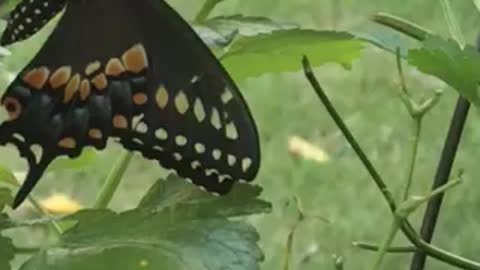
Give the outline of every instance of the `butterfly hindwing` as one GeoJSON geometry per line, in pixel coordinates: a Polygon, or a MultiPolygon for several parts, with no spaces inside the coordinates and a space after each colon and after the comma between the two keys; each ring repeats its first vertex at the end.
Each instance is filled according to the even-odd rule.
{"type": "Polygon", "coordinates": [[[4,46],[27,39],[41,29],[52,18],[64,8],[67,0],[22,0],[9,15],[7,26],[0,42],[0,45],[4,46]]]}
{"type": "Polygon", "coordinates": [[[183,19],[163,1],[96,0],[92,1],[69,1],[65,11],[57,26],[40,51],[8,88],[1,101],[9,113],[9,119],[0,126],[0,144],[13,143],[19,148],[21,155],[27,158],[30,168],[25,184],[15,201],[19,204],[33,187],[50,161],[61,155],[78,156],[86,145],[103,149],[109,137],[118,138],[126,149],[140,151],[146,158],[158,160],[164,168],[174,169],[178,174],[211,191],[222,194],[228,192],[235,181],[242,180],[252,181],[258,171],[260,155],[256,128],[248,108],[236,86],[220,64],[183,19]],[[32,145],[41,148],[41,156],[33,150],[32,145]],[[89,20],[85,20],[85,14],[89,15],[89,20]]]}

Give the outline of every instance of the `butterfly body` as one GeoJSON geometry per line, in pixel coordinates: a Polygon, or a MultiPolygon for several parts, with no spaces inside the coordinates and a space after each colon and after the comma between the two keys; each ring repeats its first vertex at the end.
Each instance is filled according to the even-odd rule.
{"type": "MultiPolygon", "coordinates": [[[[158,160],[163,167],[175,170],[179,175],[190,179],[196,184],[210,191],[221,194],[227,193],[236,180],[254,180],[259,164],[259,150],[257,130],[245,101],[227,73],[184,20],[164,2],[159,0],[95,0],[82,1],[28,0],[21,3],[11,14],[22,13],[23,5],[35,9],[39,5],[53,7],[41,16],[50,18],[61,10],[57,6],[62,3],[65,10],[56,27],[42,48],[8,88],[0,101],[9,113],[9,119],[0,126],[0,144],[13,143],[27,160],[30,168],[27,178],[16,199],[17,206],[31,190],[51,161],[59,156],[77,157],[87,145],[102,150],[110,138],[117,138],[126,149],[141,152],[146,158],[158,160]],[[32,150],[33,145],[41,148],[40,155],[32,150]]],[[[4,44],[18,41],[30,36],[36,28],[45,25],[41,19],[37,27],[17,28],[28,19],[17,15],[10,23],[2,38],[4,44]]],[[[30,14],[28,8],[22,14],[30,14]]]]}

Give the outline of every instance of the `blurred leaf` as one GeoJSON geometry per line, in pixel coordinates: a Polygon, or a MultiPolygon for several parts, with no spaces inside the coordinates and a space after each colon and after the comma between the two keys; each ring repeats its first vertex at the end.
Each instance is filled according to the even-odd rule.
{"type": "Polygon", "coordinates": [[[347,68],[350,68],[352,61],[360,56],[363,46],[362,42],[350,34],[343,32],[292,29],[275,31],[269,34],[262,34],[250,37],[242,37],[233,43],[230,49],[221,60],[235,80],[241,80],[249,77],[253,77],[268,73],[296,71],[301,69],[300,61],[303,55],[307,55],[311,61],[312,65],[316,66],[330,62],[336,62],[347,68]]]}
{"type": "Polygon", "coordinates": [[[410,50],[408,59],[410,64],[416,66],[420,71],[437,77],[456,89],[460,94],[464,96],[477,106],[480,105],[480,98],[476,88],[480,78],[480,54],[471,46],[467,46],[462,50],[454,40],[446,40],[436,36],[431,36],[423,42],[423,47],[419,49],[410,50]]]}
{"type": "Polygon", "coordinates": [[[4,213],[0,213],[0,231],[5,230],[3,229],[8,229],[10,227],[11,223],[11,222],[8,216],[4,213]]]}
{"type": "Polygon", "coordinates": [[[0,5],[0,17],[3,17],[15,7],[20,1],[21,0],[4,0],[0,5]]]}
{"type": "Polygon", "coordinates": [[[2,166],[0,166],[0,183],[4,183],[10,185],[8,186],[18,187],[19,185],[17,179],[13,173],[13,172],[6,168],[2,166]]]}
{"type": "Polygon", "coordinates": [[[58,158],[53,161],[48,167],[48,171],[54,171],[70,169],[79,169],[84,168],[96,162],[97,158],[97,153],[94,149],[90,148],[85,148],[82,153],[79,157],[73,159],[67,158],[58,158]]]}
{"type": "Polygon", "coordinates": [[[194,211],[196,215],[205,215],[211,217],[229,217],[269,212],[271,209],[271,204],[263,200],[257,198],[261,192],[260,187],[242,183],[237,183],[229,194],[222,196],[213,196],[173,174],[170,174],[165,181],[161,180],[156,182],[139,204],[140,208],[154,207],[158,209],[168,207],[174,205],[176,208],[185,207],[190,211],[194,211]]]}
{"type": "Polygon", "coordinates": [[[216,31],[225,35],[235,32],[242,36],[254,36],[260,34],[270,33],[277,30],[282,30],[295,28],[296,26],[289,24],[282,24],[274,21],[269,18],[263,17],[255,17],[239,15],[233,15],[231,16],[221,16],[210,19],[204,22],[203,24],[216,31]]]}
{"type": "Polygon", "coordinates": [[[13,203],[13,198],[11,190],[7,188],[1,188],[0,186],[0,212],[2,212],[7,205],[11,205],[12,201],[13,203]]]}
{"type": "Polygon", "coordinates": [[[0,57],[10,56],[11,54],[11,53],[7,48],[3,47],[0,46],[0,57]]]}
{"type": "Polygon", "coordinates": [[[399,32],[390,30],[391,29],[381,25],[369,23],[368,24],[360,25],[356,27],[353,31],[348,31],[358,38],[375,46],[388,52],[395,54],[397,48],[400,48],[401,56],[405,59],[408,55],[408,50],[420,47],[419,46],[419,42],[408,37],[399,32]]]}
{"type": "Polygon", "coordinates": [[[22,266],[21,270],[65,270],[81,270],[85,269],[96,270],[112,269],[135,270],[139,269],[210,270],[259,270],[258,263],[263,257],[257,245],[258,235],[253,227],[241,221],[230,221],[225,217],[242,215],[253,211],[244,208],[255,207],[259,212],[260,204],[266,212],[271,205],[256,198],[260,192],[259,188],[243,185],[230,196],[219,198],[204,192],[200,192],[176,177],[171,176],[166,180],[161,180],[153,186],[138,208],[118,214],[107,210],[83,210],[66,218],[78,221],[76,226],[66,232],[58,246],[50,248],[33,257],[22,266]]]}
{"type": "Polygon", "coordinates": [[[0,235],[0,269],[4,270],[8,270],[12,269],[10,265],[10,261],[13,260],[14,256],[14,247],[11,239],[4,237],[0,235]]]}
{"type": "Polygon", "coordinates": [[[227,46],[231,43],[232,39],[232,33],[234,32],[227,33],[224,35],[216,30],[209,27],[207,27],[203,25],[195,25],[193,26],[195,31],[200,37],[205,44],[212,49],[216,49],[223,48],[227,46]]]}
{"type": "Polygon", "coordinates": [[[477,9],[480,11],[480,0],[473,0],[473,2],[477,9]]]}

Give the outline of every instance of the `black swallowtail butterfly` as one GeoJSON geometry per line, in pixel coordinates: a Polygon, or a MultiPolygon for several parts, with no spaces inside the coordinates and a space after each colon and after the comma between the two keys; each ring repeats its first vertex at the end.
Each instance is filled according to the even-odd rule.
{"type": "Polygon", "coordinates": [[[179,175],[212,192],[225,195],[237,180],[251,181],[258,174],[260,153],[257,130],[249,110],[237,87],[218,61],[185,21],[164,0],[23,0],[10,14],[8,24],[0,43],[6,45],[26,39],[37,32],[54,16],[64,10],[58,23],[46,42],[33,59],[9,86],[0,101],[10,116],[0,127],[0,144],[13,143],[30,166],[25,181],[16,197],[14,207],[19,205],[33,188],[51,161],[60,156],[77,157],[86,145],[103,150],[109,137],[117,138],[126,149],[139,151],[148,159],[158,160],[163,167],[175,170],[179,175]]]}

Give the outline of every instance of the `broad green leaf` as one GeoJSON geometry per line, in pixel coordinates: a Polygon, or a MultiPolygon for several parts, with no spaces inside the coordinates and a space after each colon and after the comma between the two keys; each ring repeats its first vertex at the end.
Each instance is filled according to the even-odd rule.
{"type": "Polygon", "coordinates": [[[215,30],[220,33],[227,35],[231,33],[236,32],[241,36],[254,36],[260,34],[270,33],[277,30],[282,30],[291,29],[296,27],[295,25],[287,24],[282,24],[274,21],[269,18],[263,17],[255,17],[239,15],[233,15],[231,16],[222,16],[213,18],[206,21],[203,24],[208,27],[215,30]]]}
{"type": "Polygon", "coordinates": [[[8,49],[4,47],[0,47],[0,57],[5,57],[11,55],[11,53],[8,49]]]}
{"type": "Polygon", "coordinates": [[[96,162],[97,158],[97,153],[94,149],[90,148],[86,148],[79,157],[73,159],[67,158],[60,158],[56,159],[49,165],[48,170],[49,171],[54,171],[70,169],[79,169],[84,168],[96,162]]]}
{"type": "Polygon", "coordinates": [[[2,212],[7,205],[11,205],[12,201],[13,203],[13,198],[11,190],[7,188],[1,188],[0,186],[0,212],[2,212]]]}
{"type": "Polygon", "coordinates": [[[12,269],[10,265],[10,261],[13,260],[14,256],[14,247],[12,242],[11,239],[4,237],[0,235],[0,269],[4,270],[8,270],[12,269]]]}
{"type": "Polygon", "coordinates": [[[0,166],[0,184],[3,183],[13,187],[18,187],[19,185],[17,180],[14,174],[8,169],[2,166],[0,166]]]}
{"type": "Polygon", "coordinates": [[[192,211],[197,215],[204,215],[212,217],[229,217],[262,213],[270,211],[271,205],[267,202],[257,198],[261,192],[261,187],[240,183],[236,184],[231,192],[225,196],[213,196],[206,192],[200,190],[195,186],[172,174],[164,181],[160,180],[152,187],[140,203],[139,207],[142,208],[154,207],[158,209],[173,206],[176,208],[185,207],[192,211]]]}
{"type": "Polygon", "coordinates": [[[422,48],[410,50],[408,58],[410,64],[417,67],[420,71],[437,77],[454,88],[460,93],[476,105],[480,105],[480,99],[477,87],[480,77],[480,54],[471,46],[467,46],[463,49],[453,40],[446,40],[436,36],[431,36],[424,41],[422,48]]]}
{"type": "Polygon", "coordinates": [[[362,41],[357,39],[350,34],[343,32],[291,29],[275,31],[269,34],[262,34],[250,37],[242,37],[232,44],[230,50],[223,56],[222,61],[234,79],[241,80],[249,77],[253,77],[268,73],[276,73],[281,72],[296,71],[301,69],[301,60],[303,55],[307,55],[314,66],[332,62],[338,63],[349,69],[352,61],[360,56],[363,46],[362,41]]]}
{"type": "Polygon", "coordinates": [[[78,223],[64,234],[59,244],[34,256],[22,266],[20,270],[82,270],[86,269],[95,270],[113,269],[132,270],[142,269],[201,270],[259,270],[258,262],[264,257],[257,245],[258,235],[252,226],[240,221],[231,221],[226,217],[243,215],[252,211],[239,209],[253,207],[260,211],[268,211],[271,205],[256,198],[260,192],[259,188],[243,186],[231,196],[220,198],[193,189],[190,185],[175,177],[170,176],[167,180],[161,180],[152,187],[138,208],[117,214],[108,210],[87,210],[81,211],[67,218],[78,223]]]}
{"type": "Polygon", "coordinates": [[[473,0],[473,2],[477,9],[480,11],[480,0],[473,0]]]}
{"type": "Polygon", "coordinates": [[[194,28],[195,31],[200,37],[205,44],[212,49],[220,49],[225,47],[229,45],[233,39],[233,37],[232,32],[225,35],[219,32],[214,29],[201,25],[195,25],[194,28]]]}

